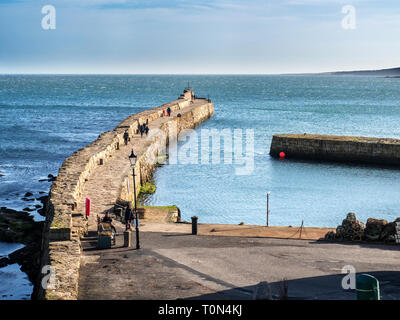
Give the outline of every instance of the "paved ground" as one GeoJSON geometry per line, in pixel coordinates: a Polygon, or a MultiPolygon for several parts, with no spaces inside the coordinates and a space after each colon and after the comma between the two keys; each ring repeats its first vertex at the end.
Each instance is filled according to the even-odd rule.
{"type": "Polygon", "coordinates": [[[255,285],[262,281],[269,281],[274,295],[278,293],[278,287],[284,278],[288,279],[289,299],[355,299],[355,291],[346,291],[341,288],[342,275],[341,270],[344,265],[353,265],[359,273],[367,272],[376,276],[380,282],[382,299],[400,299],[400,250],[397,246],[342,244],[313,241],[233,237],[193,236],[188,234],[167,232],[141,232],[142,250],[122,248],[122,236],[117,237],[117,245],[114,249],[98,251],[94,247],[96,238],[88,238],[83,241],[84,250],[79,283],[79,299],[251,299],[255,285]]]}

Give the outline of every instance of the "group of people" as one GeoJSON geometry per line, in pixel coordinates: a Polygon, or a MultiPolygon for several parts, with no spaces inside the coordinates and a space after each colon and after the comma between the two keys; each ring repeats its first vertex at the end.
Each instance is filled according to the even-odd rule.
{"type": "Polygon", "coordinates": [[[167,113],[168,117],[172,116],[171,115],[171,113],[172,111],[170,107],[166,108],[168,109],[163,109],[163,116],[165,117],[167,113]]]}
{"type": "MultiPolygon", "coordinates": [[[[133,223],[134,221],[136,226],[137,225],[135,220],[136,218],[133,213],[131,206],[130,204],[126,209],[125,212],[124,216],[125,224],[125,230],[131,230],[132,221],[133,223]]],[[[111,228],[115,235],[117,232],[115,227],[112,223],[112,219],[110,210],[105,213],[105,215],[101,220],[101,222],[105,223],[109,223],[111,228]]]]}
{"type": "MultiPolygon", "coordinates": [[[[139,131],[141,135],[142,138],[144,133],[145,135],[146,133],[146,137],[147,136],[149,132],[149,128],[147,124],[145,123],[143,124],[139,124],[139,131]]],[[[129,130],[125,130],[123,137],[125,145],[127,145],[130,139],[128,131],[129,130]]]]}
{"type": "Polygon", "coordinates": [[[149,128],[147,124],[145,123],[143,124],[139,124],[139,131],[141,135],[142,138],[144,133],[145,135],[146,133],[146,137],[147,136],[149,132],[149,128]]]}
{"type": "MultiPolygon", "coordinates": [[[[139,131],[141,135],[142,138],[144,133],[146,136],[148,136],[149,130],[148,124],[144,123],[143,124],[139,124],[139,131]]],[[[129,135],[128,130],[126,130],[123,136],[125,145],[127,145],[130,139],[129,135]]],[[[167,109],[163,109],[163,116],[169,115],[167,116],[170,117],[172,111],[170,107],[167,108],[167,109]]]]}

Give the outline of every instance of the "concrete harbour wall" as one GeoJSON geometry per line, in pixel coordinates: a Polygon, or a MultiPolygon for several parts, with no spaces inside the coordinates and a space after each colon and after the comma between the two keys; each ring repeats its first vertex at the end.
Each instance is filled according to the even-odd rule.
{"type": "Polygon", "coordinates": [[[400,139],[360,137],[322,135],[306,134],[278,134],[273,136],[270,151],[271,157],[279,157],[280,152],[284,152],[287,158],[292,158],[331,161],[361,163],[366,163],[378,165],[392,165],[396,166],[400,165],[400,139]]]}

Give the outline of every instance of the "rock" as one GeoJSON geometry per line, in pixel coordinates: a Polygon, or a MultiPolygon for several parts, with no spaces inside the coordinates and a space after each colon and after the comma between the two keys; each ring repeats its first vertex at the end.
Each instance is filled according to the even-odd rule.
{"type": "Polygon", "coordinates": [[[33,196],[34,195],[30,192],[26,192],[28,193],[25,193],[24,197],[28,198],[29,197],[33,196]]]}
{"type": "Polygon", "coordinates": [[[343,223],[336,228],[336,233],[332,231],[328,232],[325,236],[325,240],[338,240],[355,241],[359,241],[363,240],[364,235],[365,225],[361,222],[356,219],[355,213],[348,213],[346,217],[342,222],[343,223]]]}
{"type": "Polygon", "coordinates": [[[36,200],[40,201],[44,206],[46,204],[48,200],[48,196],[46,196],[48,195],[36,198],[36,200]]]}
{"type": "Polygon", "coordinates": [[[380,240],[387,242],[394,242],[395,240],[395,236],[397,231],[396,228],[397,225],[396,222],[392,222],[390,223],[386,223],[388,224],[384,225],[383,229],[380,235],[380,240]]]}
{"type": "Polygon", "coordinates": [[[371,218],[370,217],[367,221],[365,231],[365,239],[371,241],[375,241],[380,240],[382,231],[383,231],[384,227],[387,223],[387,221],[383,219],[382,220],[371,218]]]}
{"type": "Polygon", "coordinates": [[[17,211],[3,207],[0,210],[0,241],[7,242],[27,243],[34,242],[41,242],[41,235],[43,227],[43,222],[35,222],[32,216],[25,212],[17,211]]]}
{"type": "Polygon", "coordinates": [[[37,181],[42,182],[51,182],[55,181],[57,177],[52,175],[53,174],[49,174],[47,178],[48,179],[40,179],[37,181]]]}
{"type": "Polygon", "coordinates": [[[42,236],[44,221],[40,222],[34,221],[32,216],[25,212],[16,211],[5,207],[0,207],[0,241],[22,243],[26,244],[26,246],[8,255],[8,258],[4,257],[0,257],[0,268],[9,264],[13,264],[17,263],[21,266],[21,270],[27,274],[29,279],[34,285],[34,291],[32,297],[38,289],[38,283],[40,276],[40,263],[42,236]]]}
{"type": "Polygon", "coordinates": [[[4,229],[0,229],[0,242],[13,243],[18,242],[18,237],[17,233],[12,230],[4,229]]]}
{"type": "Polygon", "coordinates": [[[336,240],[336,233],[334,231],[330,231],[325,235],[324,239],[326,240],[333,241],[331,240],[336,240]]]}
{"type": "Polygon", "coordinates": [[[356,217],[355,213],[348,213],[346,217],[347,218],[343,220],[341,227],[338,232],[337,228],[337,232],[343,240],[355,241],[359,241],[363,239],[365,226],[364,224],[356,219],[356,217]]]}
{"type": "Polygon", "coordinates": [[[349,213],[348,213],[345,220],[342,221],[357,221],[356,216],[356,214],[351,212],[349,213]]]}
{"type": "Polygon", "coordinates": [[[35,199],[41,202],[43,207],[42,208],[38,210],[38,212],[41,216],[45,216],[46,212],[47,205],[48,199],[48,195],[45,196],[42,196],[35,199]]]}
{"type": "Polygon", "coordinates": [[[23,211],[30,212],[34,211],[36,210],[28,207],[27,207],[23,209],[23,211]]]}
{"type": "Polygon", "coordinates": [[[17,263],[21,266],[21,270],[27,274],[30,281],[33,283],[35,282],[40,270],[40,241],[36,241],[31,243],[20,249],[14,252],[9,255],[9,264],[17,263]]]}
{"type": "Polygon", "coordinates": [[[253,300],[272,300],[272,297],[270,285],[265,281],[263,281],[256,285],[253,292],[253,300]]]}
{"type": "Polygon", "coordinates": [[[0,268],[2,268],[10,264],[10,260],[8,258],[4,257],[0,258],[0,268]]]}
{"type": "Polygon", "coordinates": [[[31,198],[31,199],[24,197],[22,198],[21,199],[21,200],[26,201],[33,201],[36,199],[31,198]]]}

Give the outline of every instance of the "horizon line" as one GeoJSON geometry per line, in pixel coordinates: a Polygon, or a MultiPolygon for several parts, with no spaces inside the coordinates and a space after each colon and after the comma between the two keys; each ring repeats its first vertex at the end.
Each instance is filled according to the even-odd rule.
{"type": "Polygon", "coordinates": [[[168,75],[170,76],[175,75],[179,76],[192,75],[198,76],[205,75],[203,76],[222,75],[257,75],[261,76],[266,75],[270,76],[289,75],[328,75],[332,73],[344,72],[355,72],[374,71],[378,71],[396,69],[400,67],[390,67],[388,68],[365,69],[357,70],[337,70],[333,71],[311,72],[299,72],[277,73],[60,73],[18,73],[20,72],[12,73],[0,73],[1,76],[8,75],[65,75],[63,76],[70,75],[121,75],[119,76],[126,75],[126,76],[133,75],[168,75]]]}

